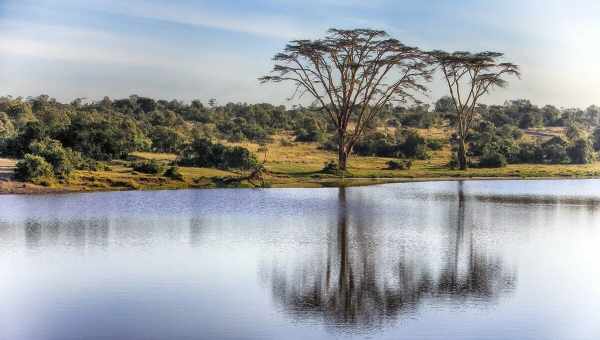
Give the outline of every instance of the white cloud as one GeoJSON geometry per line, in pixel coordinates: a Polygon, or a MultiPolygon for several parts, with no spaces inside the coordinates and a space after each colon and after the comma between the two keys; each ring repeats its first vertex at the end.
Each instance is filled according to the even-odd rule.
{"type": "Polygon", "coordinates": [[[72,6],[103,11],[114,14],[158,20],[180,24],[224,30],[280,39],[289,39],[306,36],[315,32],[307,28],[315,25],[307,25],[307,21],[298,21],[292,17],[281,15],[264,15],[260,13],[229,10],[212,5],[208,2],[203,1],[191,4],[163,2],[133,0],[123,1],[91,0],[86,1],[84,5],[76,1],[68,0],[61,1],[72,6]]]}

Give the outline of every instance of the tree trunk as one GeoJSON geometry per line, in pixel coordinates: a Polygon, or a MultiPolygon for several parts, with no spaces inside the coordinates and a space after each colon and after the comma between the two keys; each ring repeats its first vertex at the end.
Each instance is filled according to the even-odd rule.
{"type": "Polygon", "coordinates": [[[340,147],[339,151],[338,152],[338,169],[341,171],[346,171],[347,167],[347,164],[348,152],[345,151],[343,147],[340,147]]]}
{"type": "Polygon", "coordinates": [[[465,141],[463,137],[459,137],[459,145],[457,157],[459,168],[461,170],[466,170],[467,168],[467,161],[466,152],[465,141]]]}
{"type": "Polygon", "coordinates": [[[345,137],[343,133],[339,133],[338,138],[338,170],[344,172],[345,172],[347,168],[347,164],[348,152],[345,145],[345,137]]]}

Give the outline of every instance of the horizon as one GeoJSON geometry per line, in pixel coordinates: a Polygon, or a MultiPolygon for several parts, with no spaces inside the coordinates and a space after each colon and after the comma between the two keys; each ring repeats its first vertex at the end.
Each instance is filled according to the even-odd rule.
{"type": "MultiPolygon", "coordinates": [[[[311,9],[319,3],[312,0],[298,5],[290,1],[254,0],[242,4],[226,1],[216,4],[205,1],[131,1],[126,4],[100,0],[93,0],[80,5],[75,0],[42,1],[6,1],[0,3],[0,27],[6,34],[0,38],[0,80],[3,84],[0,95],[27,97],[45,94],[65,103],[80,97],[98,101],[104,97],[123,98],[132,94],[155,98],[173,98],[187,102],[197,98],[205,103],[212,97],[220,103],[271,103],[288,107],[308,103],[307,99],[288,102],[291,91],[289,87],[259,84],[257,78],[271,71],[273,55],[282,50],[288,40],[301,38],[314,39],[324,36],[327,29],[334,27],[350,28],[365,27],[384,30],[404,43],[428,50],[438,49],[479,51],[492,50],[504,53],[506,60],[520,65],[523,73],[522,80],[512,79],[506,89],[497,89],[483,99],[482,103],[502,105],[506,100],[527,99],[537,105],[553,105],[559,108],[586,108],[599,102],[596,89],[600,88],[600,64],[593,60],[600,50],[594,39],[600,32],[600,24],[593,19],[600,13],[600,4],[587,0],[571,2],[534,0],[524,5],[514,0],[482,4],[472,0],[449,4],[443,1],[432,1],[427,4],[398,3],[383,0],[367,3],[329,0],[316,11],[311,9]]],[[[432,103],[446,94],[446,89],[437,76],[423,102],[432,103]]]]}

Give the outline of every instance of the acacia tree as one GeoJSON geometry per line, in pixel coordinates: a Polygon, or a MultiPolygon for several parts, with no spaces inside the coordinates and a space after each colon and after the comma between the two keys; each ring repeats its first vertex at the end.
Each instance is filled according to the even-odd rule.
{"type": "Polygon", "coordinates": [[[442,51],[434,51],[430,53],[439,67],[448,86],[454,107],[456,111],[456,132],[458,139],[457,159],[459,168],[464,171],[467,167],[466,149],[465,142],[474,120],[477,116],[478,102],[481,97],[486,94],[494,87],[504,87],[508,83],[503,78],[510,75],[520,77],[519,67],[515,64],[498,61],[504,54],[496,52],[483,52],[474,54],[467,52],[459,52],[449,53],[442,51]]]}
{"type": "Polygon", "coordinates": [[[295,86],[294,96],[311,95],[320,111],[328,118],[336,129],[338,149],[338,166],[341,171],[346,171],[348,156],[368,125],[387,104],[397,101],[415,100],[414,93],[427,91],[423,83],[431,79],[431,56],[417,48],[407,46],[395,39],[390,38],[385,31],[365,29],[341,30],[331,28],[323,39],[313,40],[294,40],[287,44],[283,52],[274,56],[275,65],[270,75],[258,79],[262,82],[292,82],[295,86]]]}

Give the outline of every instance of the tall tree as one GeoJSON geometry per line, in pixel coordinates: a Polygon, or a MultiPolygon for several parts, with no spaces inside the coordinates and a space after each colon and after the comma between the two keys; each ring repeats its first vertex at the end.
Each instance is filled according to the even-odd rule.
{"type": "Polygon", "coordinates": [[[480,98],[495,87],[504,87],[507,83],[504,78],[511,75],[520,76],[519,67],[515,64],[499,61],[504,54],[496,52],[483,52],[474,54],[467,52],[459,52],[449,53],[442,51],[434,51],[430,53],[435,59],[448,86],[456,112],[456,132],[458,139],[457,161],[461,170],[467,169],[466,146],[466,138],[477,115],[478,103],[480,98]]]}
{"type": "Polygon", "coordinates": [[[387,104],[397,101],[415,100],[415,93],[427,91],[423,83],[431,78],[431,57],[417,48],[407,46],[395,39],[390,38],[385,31],[365,29],[341,30],[332,28],[323,39],[313,40],[295,40],[288,43],[283,52],[276,55],[273,59],[275,65],[270,75],[258,79],[262,82],[292,82],[296,90],[293,96],[311,95],[320,111],[329,119],[336,128],[338,147],[338,168],[345,172],[347,165],[347,160],[354,146],[370,123],[387,104]]]}

